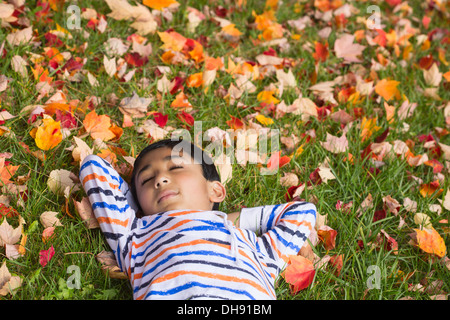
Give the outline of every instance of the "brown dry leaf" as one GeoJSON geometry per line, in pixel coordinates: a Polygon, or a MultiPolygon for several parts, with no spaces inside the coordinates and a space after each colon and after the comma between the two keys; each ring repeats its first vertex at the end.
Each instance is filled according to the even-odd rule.
{"type": "Polygon", "coordinates": [[[76,145],[76,147],[74,147],[72,151],[72,155],[75,161],[77,161],[81,164],[86,156],[87,156],[94,153],[93,149],[88,146],[83,140],[79,138],[74,136],[74,140],[76,145]]]}
{"type": "Polygon", "coordinates": [[[138,96],[136,92],[133,92],[133,95],[130,97],[123,98],[120,103],[119,108],[124,115],[128,115],[132,117],[141,118],[146,116],[147,112],[148,105],[153,101],[153,98],[142,98],[138,96]]]}
{"type": "Polygon", "coordinates": [[[87,228],[90,229],[99,228],[99,225],[97,220],[94,214],[88,197],[83,197],[81,201],[82,202],[79,202],[73,199],[75,206],[77,212],[87,228]]]}
{"type": "Polygon", "coordinates": [[[356,43],[353,43],[355,35],[345,34],[335,41],[334,48],[335,53],[337,58],[344,58],[344,62],[363,62],[357,57],[363,54],[362,52],[366,47],[356,43]]]}
{"type": "Polygon", "coordinates": [[[29,27],[24,29],[15,32],[9,33],[6,39],[11,45],[15,46],[24,45],[31,41],[33,37],[33,34],[32,27],[29,27]]]}
{"type": "Polygon", "coordinates": [[[22,282],[22,279],[18,276],[12,276],[9,271],[6,265],[6,261],[4,261],[1,268],[0,269],[0,294],[1,296],[5,296],[8,294],[14,294],[14,291],[21,286],[22,282]]]}
{"type": "Polygon", "coordinates": [[[54,194],[65,195],[67,198],[70,192],[79,190],[79,185],[74,182],[77,177],[71,172],[67,170],[63,169],[58,169],[50,171],[48,182],[47,180],[47,185],[54,194]]]}
{"type": "Polygon", "coordinates": [[[58,215],[58,212],[48,211],[44,211],[40,216],[40,220],[44,228],[58,226],[63,226],[59,219],[55,216],[58,215]]]}
{"type": "Polygon", "coordinates": [[[17,243],[20,239],[22,234],[22,224],[18,224],[20,225],[16,228],[13,228],[7,221],[5,218],[3,222],[0,226],[0,247],[2,246],[9,245],[13,245],[17,243]]]}
{"type": "Polygon", "coordinates": [[[117,279],[128,279],[127,275],[123,272],[119,268],[117,263],[113,252],[107,251],[103,251],[96,255],[96,257],[97,261],[101,263],[102,265],[101,269],[112,278],[117,279]]]}
{"type": "Polygon", "coordinates": [[[320,142],[323,147],[327,150],[335,154],[344,152],[348,151],[348,141],[344,133],[341,137],[334,136],[328,133],[327,132],[326,141],[324,142],[320,142]]]}
{"type": "Polygon", "coordinates": [[[442,73],[440,73],[436,63],[433,63],[433,64],[430,69],[426,70],[426,69],[423,70],[423,74],[426,84],[427,84],[434,87],[438,87],[442,79],[442,73]]]}

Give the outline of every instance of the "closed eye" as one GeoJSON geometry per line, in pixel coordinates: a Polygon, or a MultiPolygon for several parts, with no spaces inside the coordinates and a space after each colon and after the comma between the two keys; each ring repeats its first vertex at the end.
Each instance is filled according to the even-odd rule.
{"type": "MultiPolygon", "coordinates": [[[[147,182],[153,179],[155,177],[151,177],[147,179],[142,182],[142,186],[143,185],[147,182]]],[[[174,166],[169,169],[171,170],[178,169],[180,168],[184,168],[181,166],[174,166]]]]}

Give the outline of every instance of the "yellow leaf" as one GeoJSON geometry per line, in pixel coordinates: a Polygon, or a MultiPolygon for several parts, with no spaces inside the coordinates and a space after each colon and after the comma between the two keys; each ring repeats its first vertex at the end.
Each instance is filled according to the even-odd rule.
{"type": "Polygon", "coordinates": [[[279,100],[273,96],[274,92],[272,91],[261,91],[257,96],[258,101],[263,102],[261,103],[266,103],[271,104],[269,103],[277,104],[281,101],[279,100]]]}
{"type": "Polygon", "coordinates": [[[266,116],[259,114],[261,115],[257,115],[256,118],[261,124],[266,126],[274,123],[274,122],[271,118],[265,117],[266,116]]]}
{"type": "Polygon", "coordinates": [[[174,0],[144,0],[143,3],[145,5],[151,8],[156,10],[160,10],[164,8],[166,8],[172,5],[173,4],[178,4],[178,2],[174,0]]]}
{"type": "Polygon", "coordinates": [[[361,134],[360,132],[361,141],[363,142],[367,139],[372,135],[374,131],[377,131],[382,127],[376,126],[377,117],[368,119],[364,117],[361,122],[361,134]]]}
{"type": "Polygon", "coordinates": [[[158,34],[161,40],[164,44],[160,47],[168,50],[170,49],[174,51],[181,51],[183,48],[187,40],[185,37],[174,31],[170,31],[172,32],[158,32],[158,34]]]}
{"type": "Polygon", "coordinates": [[[42,150],[49,150],[57,146],[62,140],[62,135],[61,130],[60,121],[54,121],[53,118],[46,118],[42,120],[43,124],[39,126],[35,132],[35,141],[37,146],[42,150]]]}
{"type": "Polygon", "coordinates": [[[399,89],[398,91],[397,86],[400,82],[394,80],[390,80],[382,79],[383,80],[379,81],[375,87],[375,91],[378,95],[382,96],[385,100],[389,101],[390,100],[394,97],[394,95],[397,100],[401,99],[399,89]]]}
{"type": "Polygon", "coordinates": [[[228,25],[222,28],[222,31],[231,36],[236,37],[238,37],[243,34],[236,28],[235,29],[235,24],[228,24],[228,25]]]}

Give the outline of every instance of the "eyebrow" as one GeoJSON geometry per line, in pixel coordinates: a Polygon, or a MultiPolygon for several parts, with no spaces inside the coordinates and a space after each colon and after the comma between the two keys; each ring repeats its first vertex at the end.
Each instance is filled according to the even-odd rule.
{"type": "MultiPolygon", "coordinates": [[[[173,155],[169,155],[165,157],[164,156],[163,161],[165,161],[166,162],[173,159],[178,158],[182,159],[184,158],[178,155],[172,156],[173,155]]],[[[137,176],[140,176],[141,173],[151,167],[151,164],[149,164],[145,165],[142,169],[140,169],[137,176]]]]}

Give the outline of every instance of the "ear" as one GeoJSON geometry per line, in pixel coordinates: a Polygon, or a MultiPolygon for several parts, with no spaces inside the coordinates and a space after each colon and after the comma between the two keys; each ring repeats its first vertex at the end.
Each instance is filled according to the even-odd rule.
{"type": "Polygon", "coordinates": [[[215,203],[215,202],[219,203],[223,201],[225,199],[226,195],[226,190],[223,184],[218,181],[208,181],[209,187],[209,198],[210,202],[215,203]]]}

